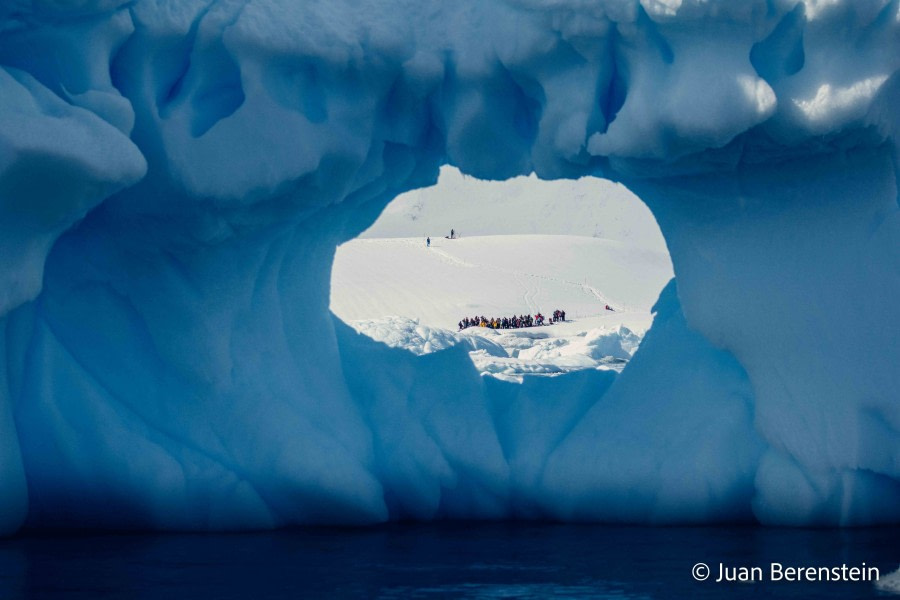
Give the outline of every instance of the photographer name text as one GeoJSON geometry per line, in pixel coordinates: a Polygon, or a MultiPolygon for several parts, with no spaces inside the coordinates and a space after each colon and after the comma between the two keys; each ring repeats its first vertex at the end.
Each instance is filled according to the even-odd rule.
{"type": "Polygon", "coordinates": [[[878,581],[880,573],[878,568],[866,566],[865,561],[856,567],[845,564],[830,567],[785,565],[777,562],[772,562],[766,567],[729,566],[721,562],[711,568],[705,563],[697,563],[692,570],[693,577],[700,582],[708,580],[718,583],[741,582],[760,582],[764,581],[777,582],[857,582],[878,581]]]}

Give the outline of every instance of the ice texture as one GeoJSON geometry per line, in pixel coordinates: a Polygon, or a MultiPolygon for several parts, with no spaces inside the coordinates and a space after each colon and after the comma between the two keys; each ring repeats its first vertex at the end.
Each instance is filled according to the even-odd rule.
{"type": "Polygon", "coordinates": [[[900,521],[900,310],[900,219],[897,140],[900,135],[900,8],[888,0],[781,1],[538,0],[351,2],[347,0],[41,0],[0,6],[0,526],[1,533],[26,525],[233,529],[305,523],[368,523],[397,518],[545,517],[666,523],[753,519],[767,523],[849,525],[900,521]],[[421,355],[377,343],[329,314],[330,272],[336,246],[362,233],[395,195],[434,183],[444,163],[479,178],[500,179],[533,173],[544,179],[598,175],[620,181],[645,201],[662,227],[677,279],[660,297],[656,321],[623,374],[591,370],[513,382],[480,376],[461,345],[421,355]]]}

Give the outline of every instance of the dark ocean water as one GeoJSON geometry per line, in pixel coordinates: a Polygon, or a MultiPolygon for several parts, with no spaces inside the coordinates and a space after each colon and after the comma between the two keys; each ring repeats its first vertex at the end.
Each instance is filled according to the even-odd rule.
{"type": "Polygon", "coordinates": [[[900,528],[830,530],[747,527],[678,527],[664,528],[518,523],[400,524],[358,529],[324,528],[241,534],[64,534],[30,533],[0,541],[0,598],[328,598],[351,597],[409,598],[469,597],[476,598],[543,598],[548,597],[688,599],[693,598],[844,598],[889,597],[870,582],[746,583],[697,582],[692,576],[692,567],[699,562],[709,563],[715,580],[720,562],[732,567],[763,567],[768,580],[772,561],[803,567],[865,564],[879,568],[883,577],[900,565],[900,528]]]}

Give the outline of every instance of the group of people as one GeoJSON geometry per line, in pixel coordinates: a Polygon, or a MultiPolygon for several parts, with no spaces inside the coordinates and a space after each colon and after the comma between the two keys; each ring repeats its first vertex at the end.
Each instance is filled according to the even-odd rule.
{"type": "MultiPolygon", "coordinates": [[[[535,315],[523,315],[508,317],[496,318],[492,317],[489,319],[483,316],[465,317],[458,324],[460,331],[470,327],[482,327],[496,329],[514,329],[544,325],[546,318],[540,312],[535,315]]],[[[552,324],[558,322],[565,321],[565,311],[559,310],[555,310],[552,316],[547,324],[552,324]]]]}

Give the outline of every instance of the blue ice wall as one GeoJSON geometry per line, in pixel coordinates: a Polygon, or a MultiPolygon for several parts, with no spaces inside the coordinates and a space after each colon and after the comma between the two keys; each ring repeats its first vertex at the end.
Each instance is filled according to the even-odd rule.
{"type": "Polygon", "coordinates": [[[232,529],[306,523],[365,523],[397,518],[545,517],[643,522],[697,522],[743,519],[785,524],[860,524],[900,521],[900,373],[895,332],[900,331],[900,219],[897,199],[900,13],[895,2],[633,1],[360,2],[81,0],[6,4],[0,13],[0,532],[13,532],[22,525],[232,529]],[[625,182],[650,205],[669,244],[678,283],[664,291],[647,341],[622,376],[588,373],[510,384],[477,377],[461,348],[416,358],[351,333],[327,311],[334,247],[365,229],[398,192],[433,183],[445,162],[479,178],[500,179],[533,171],[546,179],[598,174],[625,182]]]}

